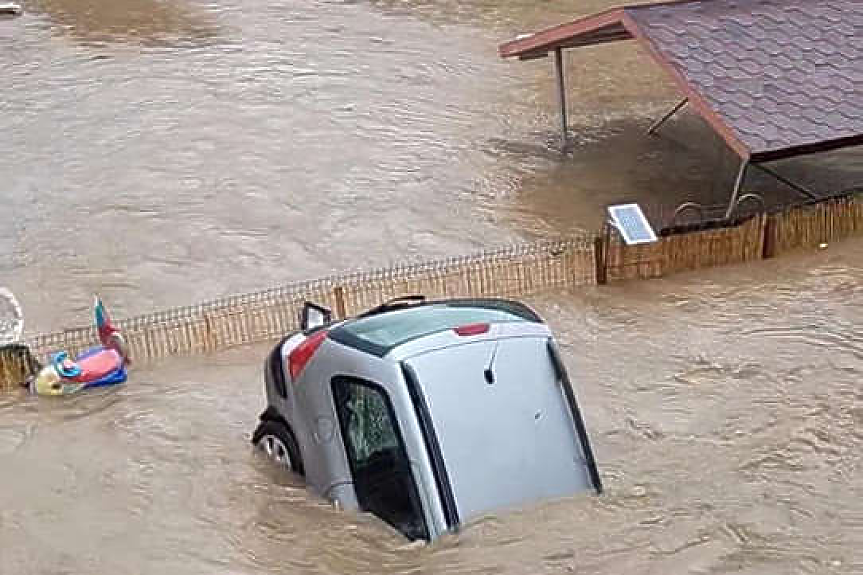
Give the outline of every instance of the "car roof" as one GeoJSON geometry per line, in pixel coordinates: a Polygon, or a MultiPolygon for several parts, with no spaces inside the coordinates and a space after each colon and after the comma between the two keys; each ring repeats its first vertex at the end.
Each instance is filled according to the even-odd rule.
{"type": "Polygon", "coordinates": [[[527,306],[516,301],[497,299],[454,299],[429,302],[393,310],[384,310],[344,322],[330,331],[329,337],[336,342],[382,357],[400,345],[437,333],[473,324],[529,323],[542,323],[541,319],[527,306]]]}

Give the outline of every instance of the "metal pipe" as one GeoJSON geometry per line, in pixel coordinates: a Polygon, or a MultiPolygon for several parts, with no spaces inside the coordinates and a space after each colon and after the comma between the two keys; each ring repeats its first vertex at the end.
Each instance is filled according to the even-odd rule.
{"type": "Polygon", "coordinates": [[[745,179],[746,173],[750,165],[750,160],[747,158],[742,161],[740,168],[728,206],[725,216],[726,219],[730,217],[737,204],[737,199],[745,179]]]}
{"type": "Polygon", "coordinates": [[[675,211],[671,221],[670,226],[676,226],[678,218],[681,214],[687,210],[694,210],[698,215],[699,224],[704,221],[704,211],[703,206],[695,202],[685,202],[679,205],[675,211]]]}
{"type": "Polygon", "coordinates": [[[688,98],[685,98],[680,102],[671,110],[667,113],[660,119],[654,122],[647,131],[647,135],[652,135],[665,123],[686,105],[687,105],[689,101],[688,98]]]}
{"type": "Polygon", "coordinates": [[[561,151],[566,151],[568,144],[568,128],[566,102],[565,79],[563,61],[562,48],[559,47],[555,49],[554,63],[558,92],[558,100],[561,124],[561,151]]]}

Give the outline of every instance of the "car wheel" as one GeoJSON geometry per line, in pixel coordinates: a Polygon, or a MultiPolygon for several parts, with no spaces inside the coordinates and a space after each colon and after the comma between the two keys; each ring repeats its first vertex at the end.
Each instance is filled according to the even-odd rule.
{"type": "Polygon", "coordinates": [[[260,423],[253,436],[253,443],[258,447],[271,459],[279,465],[303,476],[304,470],[297,443],[290,429],[281,421],[265,420],[260,423]]]}

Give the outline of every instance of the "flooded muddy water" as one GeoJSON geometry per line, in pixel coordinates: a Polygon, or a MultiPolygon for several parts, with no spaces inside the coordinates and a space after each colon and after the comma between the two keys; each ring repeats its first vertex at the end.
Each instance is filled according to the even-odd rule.
{"type": "Polygon", "coordinates": [[[242,349],[212,357],[172,361],[133,372],[131,382],[116,391],[83,395],[64,402],[15,397],[0,398],[0,572],[7,573],[482,573],[819,573],[860,573],[863,568],[863,487],[859,477],[863,451],[863,340],[856,326],[863,320],[863,249],[848,243],[811,256],[545,297],[529,300],[557,331],[580,398],[607,492],[600,497],[586,495],[487,517],[430,546],[410,545],[375,518],[337,511],[308,493],[299,479],[277,470],[247,443],[263,404],[261,359],[267,348],[242,349]]]}
{"type": "MultiPolygon", "coordinates": [[[[687,199],[718,203],[727,196],[736,165],[702,121],[687,111],[655,138],[643,131],[679,97],[660,69],[631,42],[573,51],[568,60],[571,129],[576,146],[570,157],[556,153],[558,124],[551,61],[502,61],[497,54],[498,44],[520,33],[610,6],[609,0],[538,3],[531,0],[454,2],[413,1],[268,3],[251,0],[119,0],[108,5],[90,0],[27,0],[24,17],[0,21],[0,156],[2,223],[0,227],[0,277],[21,298],[32,331],[81,324],[95,290],[122,316],[352,269],[363,269],[397,260],[458,254],[482,247],[598,226],[605,203],[630,200],[675,205],[687,199]]],[[[853,152],[793,162],[786,170],[823,191],[861,183],[863,155],[853,152]]]]}
{"type": "MultiPolygon", "coordinates": [[[[611,1],[396,0],[287,2],[164,0],[24,0],[25,15],[0,22],[0,283],[16,292],[32,332],[87,322],[91,293],[99,292],[118,316],[399,260],[434,257],[598,226],[606,203],[634,200],[645,204],[723,201],[736,165],[702,121],[686,111],[653,138],[643,131],[678,98],[661,71],[630,42],[579,50],[567,59],[573,151],[565,157],[554,150],[558,136],[551,63],[500,61],[496,46],[517,34],[610,7],[611,1]]],[[[370,518],[336,512],[252,452],[246,441],[262,404],[260,348],[140,367],[127,387],[59,402],[0,396],[0,574],[41,573],[858,573],[863,571],[863,511],[860,475],[863,349],[859,331],[863,252],[851,243],[809,256],[532,300],[559,333],[583,402],[608,492],[487,518],[430,547],[411,546],[370,518]]],[[[782,163],[781,170],[824,193],[863,183],[863,153],[848,151],[782,163]]],[[[760,177],[751,185],[772,194],[786,193],[760,177]]]]}

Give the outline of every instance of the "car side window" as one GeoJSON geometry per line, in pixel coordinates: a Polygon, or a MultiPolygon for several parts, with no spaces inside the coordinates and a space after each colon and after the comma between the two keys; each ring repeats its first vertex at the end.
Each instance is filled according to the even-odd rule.
{"type": "Polygon", "coordinates": [[[333,395],[345,448],[354,481],[354,487],[360,508],[376,515],[393,526],[411,539],[428,539],[428,533],[417,488],[398,425],[389,397],[382,388],[370,382],[350,377],[335,377],[332,382],[333,395]]]}

